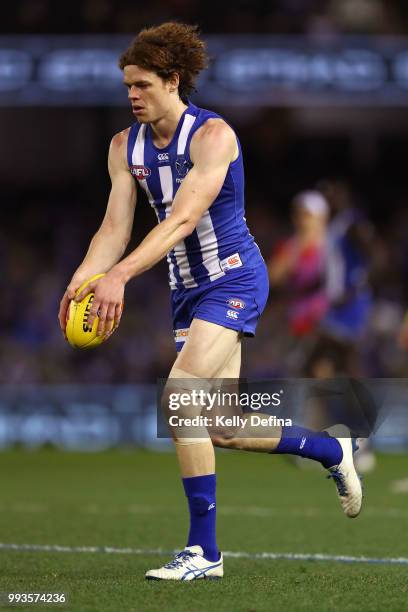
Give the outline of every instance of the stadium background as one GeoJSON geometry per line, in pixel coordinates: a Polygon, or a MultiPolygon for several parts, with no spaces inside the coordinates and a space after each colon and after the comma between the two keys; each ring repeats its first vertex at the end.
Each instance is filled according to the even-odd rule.
{"type": "MultiPolygon", "coordinates": [[[[226,5],[215,10],[194,2],[149,3],[148,7],[125,2],[89,1],[60,6],[45,0],[31,0],[8,7],[3,22],[2,56],[0,171],[2,189],[0,322],[1,326],[0,381],[13,385],[82,384],[153,384],[158,377],[165,376],[174,357],[165,262],[128,285],[126,293],[126,309],[119,332],[103,348],[90,354],[71,350],[61,338],[55,316],[62,293],[103,216],[109,188],[106,160],[111,135],[132,123],[125,92],[121,88],[115,57],[139,28],[173,17],[199,23],[207,39],[215,70],[200,82],[194,100],[201,105],[209,104],[229,120],[238,132],[245,154],[247,219],[266,259],[279,241],[291,232],[290,201],[299,190],[313,187],[319,180],[334,176],[348,183],[352,201],[376,227],[376,265],[370,281],[374,297],[369,329],[360,345],[365,377],[405,377],[408,360],[397,339],[407,301],[408,250],[405,234],[408,223],[405,158],[408,136],[406,117],[408,64],[404,34],[408,26],[405,3],[364,0],[349,2],[238,2],[231,11],[226,5]],[[255,66],[258,57],[273,75],[258,74],[255,66]]],[[[255,340],[246,342],[242,374],[253,377],[290,375],[286,364],[285,297],[274,291],[255,340]]],[[[138,204],[132,246],[136,245],[154,223],[154,216],[142,195],[138,204]]],[[[2,446],[12,442],[15,423],[8,418],[1,420],[2,446]]]]}
{"type": "MultiPolygon", "coordinates": [[[[74,91],[75,106],[47,106],[33,103],[20,106],[30,92],[30,85],[0,92],[3,106],[11,95],[14,101],[1,108],[1,141],[0,172],[2,192],[1,246],[2,250],[1,307],[2,342],[0,376],[3,382],[154,382],[157,376],[165,375],[174,355],[164,263],[127,287],[126,310],[120,333],[102,350],[89,357],[72,351],[61,341],[54,314],[62,292],[103,215],[109,187],[106,160],[111,135],[132,122],[125,94],[119,87],[119,105],[103,107],[104,91],[100,86],[97,104],[81,106],[81,90],[74,91]]],[[[296,106],[267,106],[260,104],[256,90],[246,92],[246,104],[238,107],[225,104],[215,108],[236,127],[245,152],[248,221],[265,257],[269,257],[276,240],[289,232],[289,202],[298,190],[312,187],[317,180],[334,174],[350,180],[354,200],[375,224],[381,239],[385,262],[373,285],[379,315],[372,334],[381,333],[385,324],[382,315],[395,314],[389,334],[395,336],[407,299],[408,256],[405,238],[407,195],[405,161],[408,133],[404,104],[395,104],[391,85],[384,103],[369,103],[370,93],[361,100],[361,93],[350,91],[341,105],[335,103],[337,91],[328,98],[323,89],[320,98],[330,103],[311,104],[306,87],[299,84],[296,93],[296,106]]],[[[347,36],[360,34],[401,35],[408,26],[402,3],[359,0],[355,3],[309,2],[237,3],[233,12],[226,8],[215,11],[192,2],[149,3],[149,8],[132,9],[132,3],[84,2],[62,7],[43,0],[16,3],[2,27],[7,33],[50,34],[128,33],[124,41],[145,24],[173,16],[199,22],[205,35],[254,33],[253,44],[257,44],[256,33],[307,35],[309,41],[348,42],[347,36]],[[346,10],[351,4],[361,6],[361,10],[346,10]]],[[[273,374],[282,370],[282,361],[274,354],[274,336],[278,325],[272,299],[257,339],[248,344],[244,371],[250,375],[273,374]]],[[[395,346],[390,359],[368,362],[367,376],[403,376],[406,363],[395,346]]],[[[133,245],[152,225],[155,217],[143,198],[139,199],[133,245]]],[[[2,48],[22,46],[22,39],[6,39],[2,48]]],[[[65,91],[49,92],[63,105],[65,91]]],[[[98,43],[99,49],[113,46],[108,37],[98,43]]],[[[87,43],[71,40],[67,43],[70,48],[87,43]]],[[[199,91],[194,99],[198,104],[203,97],[199,91]]]]}
{"type": "MultiPolygon", "coordinates": [[[[176,503],[183,504],[177,489],[177,502],[171,483],[176,486],[176,467],[168,472],[168,484],[161,489],[165,498],[173,501],[169,514],[163,514],[159,543],[147,517],[163,501],[147,477],[148,466],[167,474],[167,460],[137,451],[130,456],[97,454],[92,459],[73,452],[70,457],[45,450],[27,455],[20,445],[31,449],[51,445],[75,450],[106,450],[118,443],[154,447],[154,381],[166,374],[175,355],[168,304],[166,267],[163,263],[127,286],[126,307],[120,329],[105,346],[89,354],[71,350],[61,336],[56,320],[59,300],[104,212],[110,184],[105,163],[111,136],[131,123],[125,92],[97,82],[103,77],[91,67],[81,75],[87,84],[69,85],[71,74],[61,67],[59,86],[37,88],[41,73],[36,58],[56,49],[121,49],[140,28],[173,18],[199,24],[215,58],[227,48],[318,49],[322,55],[349,48],[378,53],[389,67],[394,58],[399,69],[382,77],[367,89],[354,88],[340,80],[312,87],[290,63],[276,85],[254,83],[235,91],[227,90],[215,103],[207,97],[217,94],[217,83],[206,83],[193,100],[204,105],[206,101],[237,129],[245,153],[247,220],[266,258],[280,238],[291,233],[290,201],[299,190],[313,187],[318,180],[336,175],[349,184],[354,203],[376,227],[376,251],[380,262],[371,281],[375,302],[368,332],[361,346],[366,377],[406,377],[408,358],[397,339],[408,301],[408,230],[406,152],[408,147],[406,56],[408,50],[408,8],[401,0],[286,0],[203,3],[197,0],[170,0],[145,3],[108,0],[56,3],[50,0],[17,0],[3,10],[0,36],[0,179],[3,205],[0,214],[0,381],[3,383],[0,400],[3,542],[176,546],[175,536],[182,533],[169,520],[180,521],[176,503]],[[131,511],[122,524],[120,505],[138,502],[137,521],[131,511]],[[40,508],[45,504],[55,521],[43,521],[40,508]],[[28,75],[25,60],[32,58],[34,68],[28,75]],[[136,491],[123,492],[132,480],[136,491]],[[103,519],[95,508],[108,508],[103,519]],[[74,497],[67,494],[61,472],[74,497]],[[73,516],[84,528],[72,527],[73,516]]],[[[267,499],[250,487],[252,515],[278,523],[287,535],[268,541],[270,550],[313,550],[378,556],[407,555],[399,535],[406,526],[404,496],[392,497],[390,509],[382,497],[393,478],[407,479],[405,456],[380,460],[375,488],[372,480],[370,525],[363,524],[362,533],[352,527],[345,533],[330,510],[326,516],[318,509],[307,533],[298,538],[297,497],[287,492],[291,483],[297,488],[299,476],[278,460],[275,477],[275,496],[267,499]],[[258,514],[256,503],[272,507],[270,515],[258,514]]],[[[280,294],[273,294],[255,340],[246,342],[243,374],[252,377],[287,376],[281,347],[285,302],[280,294]]],[[[220,457],[221,478],[225,485],[223,502],[230,508],[243,502],[236,492],[251,482],[250,466],[257,470],[259,480],[270,470],[259,457],[220,457]]],[[[56,563],[51,557],[6,557],[2,588],[24,587],[27,564],[38,563],[38,575],[29,574],[30,584],[49,586],[46,580],[56,563]]],[[[314,600],[314,609],[327,609],[326,604],[355,610],[342,590],[328,593],[332,598],[316,607],[316,593],[299,575],[305,609],[314,600]]],[[[362,596],[358,588],[366,580],[370,583],[369,573],[359,575],[352,588],[346,570],[331,569],[321,576],[321,594],[332,579],[349,588],[349,596],[362,596]]],[[[139,197],[132,243],[135,246],[154,222],[154,216],[143,197],[139,197]]],[[[117,580],[114,561],[102,563],[101,574],[95,568],[94,585],[85,587],[95,599],[111,569],[117,580]]],[[[252,519],[252,532],[242,530],[252,551],[262,550],[266,542],[252,519]]],[[[284,600],[292,589],[290,567],[284,564],[282,583],[273,586],[284,600]]],[[[241,529],[235,516],[225,516],[222,530],[231,549],[235,539],[228,529],[241,529]]],[[[402,600],[393,605],[395,583],[382,575],[389,609],[402,609],[402,600]]],[[[407,435],[396,436],[384,446],[395,451],[407,448],[407,435]]],[[[367,591],[366,608],[375,610],[380,596],[371,573],[372,604],[367,591]]],[[[314,475],[307,474],[302,496],[316,490],[314,475]]],[[[61,570],[67,585],[76,581],[69,571],[71,560],[61,570]]],[[[76,609],[118,609],[116,602],[93,608],[83,604],[76,609]]],[[[271,609],[256,595],[256,609],[271,609]]],[[[316,492],[316,505],[329,503],[323,495],[316,492]]],[[[246,602],[241,582],[232,582],[246,602]]],[[[86,562],[81,562],[84,574],[90,573],[86,562]]],[[[151,561],[140,560],[140,571],[151,561]]],[[[406,419],[398,423],[406,433],[406,419]]]]}

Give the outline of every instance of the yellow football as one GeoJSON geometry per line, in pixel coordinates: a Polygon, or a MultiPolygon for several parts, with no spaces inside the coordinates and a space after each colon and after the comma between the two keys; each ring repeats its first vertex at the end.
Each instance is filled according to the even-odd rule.
{"type": "MultiPolygon", "coordinates": [[[[86,349],[93,348],[104,342],[107,338],[107,334],[112,328],[105,330],[103,334],[98,337],[97,330],[99,322],[99,318],[95,317],[92,328],[88,328],[87,321],[94,297],[94,293],[90,292],[82,301],[78,302],[71,300],[69,306],[67,315],[66,332],[67,340],[71,346],[75,348],[86,349]]],[[[89,283],[104,276],[104,274],[97,274],[85,282],[76,292],[77,296],[89,283]]]]}

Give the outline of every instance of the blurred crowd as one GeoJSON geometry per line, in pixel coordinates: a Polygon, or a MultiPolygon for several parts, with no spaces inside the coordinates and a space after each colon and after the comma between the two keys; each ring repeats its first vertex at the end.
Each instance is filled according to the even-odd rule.
{"type": "Polygon", "coordinates": [[[2,32],[13,33],[104,33],[108,32],[135,33],[147,24],[154,24],[168,20],[177,19],[199,24],[204,33],[267,33],[284,34],[301,33],[311,35],[350,33],[402,34],[408,32],[408,7],[404,0],[238,0],[233,3],[204,3],[199,0],[153,0],[146,2],[123,0],[85,0],[60,3],[50,0],[17,0],[2,11],[2,32]]]}
{"type": "MultiPolygon", "coordinates": [[[[269,302],[255,339],[246,341],[242,374],[252,376],[321,376],[342,373],[369,376],[408,376],[408,334],[402,323],[408,304],[408,191],[405,184],[405,155],[408,138],[403,134],[373,134],[365,127],[358,144],[351,126],[344,135],[337,126],[305,136],[298,135],[296,121],[286,109],[217,109],[237,128],[245,153],[247,219],[269,267],[272,288],[269,302]],[[350,308],[345,332],[340,312],[350,308]]],[[[105,150],[112,134],[130,123],[127,113],[117,123],[108,109],[91,109],[92,119],[82,110],[24,109],[24,124],[17,109],[3,127],[10,130],[9,162],[5,157],[0,166],[3,200],[0,230],[0,326],[1,330],[0,381],[9,383],[96,382],[148,383],[166,375],[175,356],[165,263],[129,283],[121,326],[106,345],[91,352],[72,350],[63,339],[57,324],[58,303],[100,220],[109,187],[105,167],[105,150]],[[22,160],[19,140],[27,138],[27,129],[30,133],[22,160]],[[59,136],[57,156],[54,134],[59,136]]],[[[204,3],[197,0],[153,0],[149,2],[101,0],[61,3],[48,0],[17,0],[2,11],[2,33],[52,34],[135,33],[143,27],[175,18],[199,24],[204,34],[242,33],[328,35],[343,33],[408,34],[408,3],[398,0],[238,0],[233,3],[204,3]]],[[[155,222],[146,203],[138,209],[134,246],[155,222]]]]}
{"type": "MultiPolygon", "coordinates": [[[[350,184],[340,179],[327,179],[317,185],[318,190],[303,191],[286,204],[286,210],[251,199],[248,205],[248,221],[268,263],[272,285],[270,299],[255,339],[245,340],[243,376],[331,376],[339,374],[376,377],[408,376],[408,358],[399,338],[407,300],[408,251],[405,237],[408,221],[405,209],[397,208],[386,224],[376,226],[357,205],[358,199],[350,184]]],[[[54,208],[56,195],[44,191],[31,198],[16,217],[10,212],[18,206],[11,194],[8,200],[9,212],[0,232],[1,266],[0,324],[1,328],[0,375],[2,383],[63,383],[75,382],[98,383],[150,383],[166,375],[175,356],[170,315],[166,265],[162,263],[127,286],[124,316],[119,329],[106,344],[91,352],[74,350],[63,339],[57,323],[58,304],[69,278],[81,260],[96,222],[79,223],[70,206],[76,193],[63,192],[58,195],[58,208],[54,208]]],[[[140,205],[146,210],[141,216],[142,236],[154,220],[144,221],[148,204],[140,205]]]]}

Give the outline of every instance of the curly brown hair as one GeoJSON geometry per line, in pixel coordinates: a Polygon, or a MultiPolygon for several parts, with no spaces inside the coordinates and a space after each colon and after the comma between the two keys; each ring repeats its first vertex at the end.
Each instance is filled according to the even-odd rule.
{"type": "Polygon", "coordinates": [[[209,64],[205,44],[199,37],[197,26],[174,22],[167,22],[155,27],[144,29],[138,34],[129,47],[120,57],[119,66],[122,70],[128,65],[136,65],[146,70],[154,72],[160,77],[165,80],[169,78],[176,72],[179,76],[179,96],[184,102],[195,88],[195,82],[198,75],[209,64]]]}

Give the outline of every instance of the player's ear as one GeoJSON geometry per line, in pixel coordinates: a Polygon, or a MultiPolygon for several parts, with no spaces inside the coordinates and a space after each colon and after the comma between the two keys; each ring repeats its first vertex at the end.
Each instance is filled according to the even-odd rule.
{"type": "Polygon", "coordinates": [[[180,80],[179,75],[177,72],[173,72],[175,73],[172,73],[168,80],[168,83],[170,87],[170,92],[174,92],[178,89],[180,80]]]}

